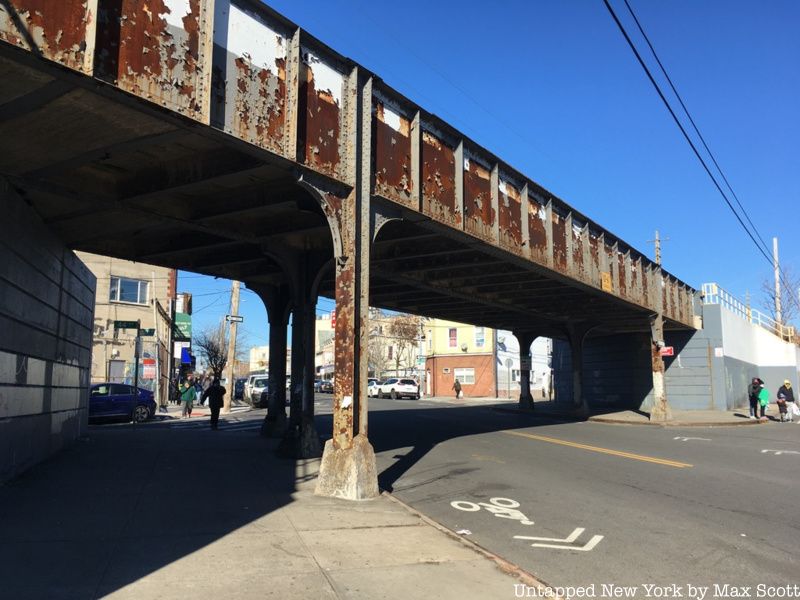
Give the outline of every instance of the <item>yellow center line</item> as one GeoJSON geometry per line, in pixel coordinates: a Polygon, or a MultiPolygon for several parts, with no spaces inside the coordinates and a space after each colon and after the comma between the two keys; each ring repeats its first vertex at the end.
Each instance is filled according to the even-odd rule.
{"type": "Polygon", "coordinates": [[[550,437],[520,432],[510,431],[504,431],[501,433],[567,446],[600,453],[636,460],[680,468],[690,468],[694,465],[686,463],[631,453],[610,449],[588,445],[550,437]]]}

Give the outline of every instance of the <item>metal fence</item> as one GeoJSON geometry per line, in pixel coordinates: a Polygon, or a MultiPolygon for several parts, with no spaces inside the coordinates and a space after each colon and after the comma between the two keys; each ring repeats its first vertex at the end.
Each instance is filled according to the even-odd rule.
{"type": "Polygon", "coordinates": [[[786,341],[794,341],[796,333],[794,327],[780,323],[760,311],[752,309],[748,304],[744,303],[715,283],[703,283],[702,288],[703,304],[720,305],[743,319],[764,329],[786,341]]]}

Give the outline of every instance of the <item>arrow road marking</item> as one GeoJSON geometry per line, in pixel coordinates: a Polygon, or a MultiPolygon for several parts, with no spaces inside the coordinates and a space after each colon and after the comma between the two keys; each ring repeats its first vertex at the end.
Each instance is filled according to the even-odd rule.
{"type": "Polygon", "coordinates": [[[677,440],[684,441],[684,442],[692,440],[705,441],[712,441],[711,439],[698,437],[688,437],[676,436],[672,439],[677,440]]]}
{"type": "Polygon", "coordinates": [[[784,454],[793,454],[797,455],[800,454],[800,451],[790,450],[777,450],[767,449],[763,449],[762,448],[761,453],[773,453],[777,456],[784,454]]]}
{"type": "Polygon", "coordinates": [[[585,530],[585,528],[577,528],[567,537],[562,539],[558,538],[553,538],[526,536],[514,536],[515,539],[534,540],[538,542],[559,542],[559,544],[537,543],[531,544],[531,547],[535,547],[559,549],[564,549],[582,551],[591,551],[605,537],[601,535],[594,535],[584,546],[564,545],[560,544],[571,544],[576,541],[585,530]]]}

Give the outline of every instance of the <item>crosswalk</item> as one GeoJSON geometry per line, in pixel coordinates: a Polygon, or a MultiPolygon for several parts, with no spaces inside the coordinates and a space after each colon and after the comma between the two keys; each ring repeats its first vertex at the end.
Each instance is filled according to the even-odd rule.
{"type": "MultiPolygon", "coordinates": [[[[220,418],[218,426],[218,431],[231,433],[244,432],[258,432],[262,424],[262,419],[248,419],[246,420],[233,418],[231,419],[220,418]]],[[[208,418],[198,419],[184,420],[169,424],[170,429],[182,431],[201,430],[210,430],[210,424],[208,418]]]]}

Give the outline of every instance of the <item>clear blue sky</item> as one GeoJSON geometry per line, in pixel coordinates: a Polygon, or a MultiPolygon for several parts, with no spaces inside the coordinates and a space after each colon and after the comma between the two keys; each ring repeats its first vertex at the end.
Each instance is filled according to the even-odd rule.
{"type": "MultiPolygon", "coordinates": [[[[492,3],[408,0],[402,3],[354,0],[272,0],[268,4],[335,49],[381,76],[384,81],[445,120],[645,254],[653,257],[652,239],[657,228],[668,239],[663,248],[664,267],[691,286],[714,280],[742,299],[748,290],[757,298],[762,280],[771,276],[771,268],[739,226],[680,133],[600,0],[524,0],[492,3]]],[[[779,237],[782,264],[800,270],[800,246],[797,240],[800,164],[800,3],[790,0],[757,2],[736,0],[628,0],[738,196],[766,241],[779,237]]],[[[227,295],[202,295],[230,289],[229,283],[180,274],[179,289],[195,293],[196,326],[215,321],[227,310],[227,295]]],[[[249,344],[266,344],[268,330],[264,309],[255,294],[244,292],[242,310],[249,344]]],[[[631,34],[636,30],[622,0],[611,3],[631,34]]],[[[639,35],[633,38],[652,70],[657,67],[639,35]]],[[[319,312],[328,312],[332,303],[323,300],[319,312]]]]}

